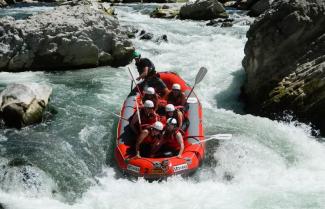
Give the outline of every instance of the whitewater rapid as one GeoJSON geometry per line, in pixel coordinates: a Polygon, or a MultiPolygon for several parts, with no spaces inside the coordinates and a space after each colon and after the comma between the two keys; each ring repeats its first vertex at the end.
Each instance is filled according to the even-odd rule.
{"type": "Polygon", "coordinates": [[[11,82],[27,81],[42,82],[52,85],[54,94],[51,103],[58,113],[43,124],[26,128],[20,131],[10,129],[0,130],[0,167],[14,157],[25,158],[35,166],[26,166],[34,176],[27,181],[21,181],[22,172],[19,168],[9,169],[12,178],[0,172],[0,202],[11,209],[61,208],[92,209],[113,208],[152,209],[156,208],[167,209],[202,209],[275,209],[325,208],[325,146],[311,136],[311,127],[294,121],[289,123],[280,122],[245,114],[242,105],[237,99],[245,77],[241,64],[246,39],[245,35],[252,20],[239,11],[229,11],[236,22],[232,28],[208,27],[205,22],[152,19],[147,14],[157,5],[129,5],[116,8],[121,25],[130,25],[142,30],[153,33],[155,37],[166,34],[169,42],[158,43],[134,39],[133,43],[143,56],[151,59],[159,71],[169,70],[177,72],[191,85],[199,68],[204,65],[209,71],[203,82],[198,85],[196,91],[204,107],[204,125],[206,134],[233,133],[233,139],[225,141],[210,141],[207,145],[207,155],[203,165],[194,176],[185,179],[178,176],[171,178],[167,181],[150,183],[142,179],[134,181],[121,177],[115,168],[112,153],[116,124],[116,118],[109,114],[110,111],[118,112],[130,88],[130,80],[125,68],[117,68],[104,67],[86,70],[51,73],[38,72],[10,73],[0,73],[0,88],[11,82]]]}

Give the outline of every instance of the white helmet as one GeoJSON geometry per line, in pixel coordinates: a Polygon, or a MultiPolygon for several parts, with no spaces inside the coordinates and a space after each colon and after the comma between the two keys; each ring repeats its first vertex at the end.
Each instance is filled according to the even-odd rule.
{"type": "Polygon", "coordinates": [[[174,118],[171,118],[167,119],[167,124],[177,125],[175,124],[177,124],[177,120],[174,118]]]}
{"type": "Polygon", "coordinates": [[[173,104],[167,104],[165,108],[166,113],[167,112],[171,112],[175,111],[175,108],[173,104]]]}
{"type": "Polygon", "coordinates": [[[144,103],[144,107],[147,108],[154,108],[154,103],[150,100],[146,100],[144,103]]]}
{"type": "Polygon", "coordinates": [[[175,83],[175,84],[172,85],[172,89],[175,90],[181,90],[181,88],[180,84],[175,83]]]}
{"type": "Polygon", "coordinates": [[[163,124],[161,122],[157,121],[152,125],[152,128],[156,129],[160,131],[164,130],[163,129],[163,124]]]}
{"type": "Polygon", "coordinates": [[[153,87],[149,87],[145,90],[145,94],[147,94],[151,95],[155,94],[155,89],[153,87]]]}

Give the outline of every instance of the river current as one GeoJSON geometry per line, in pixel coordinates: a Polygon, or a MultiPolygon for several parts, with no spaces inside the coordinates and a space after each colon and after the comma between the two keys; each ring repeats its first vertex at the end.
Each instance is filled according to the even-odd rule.
{"type": "MultiPolygon", "coordinates": [[[[136,49],[154,62],[158,71],[174,71],[181,75],[189,84],[193,84],[196,73],[201,66],[208,68],[208,74],[195,90],[203,105],[204,111],[204,126],[206,134],[229,133],[233,134],[233,139],[222,141],[211,141],[207,143],[207,155],[202,166],[193,176],[186,178],[176,176],[162,182],[150,183],[142,179],[134,180],[127,179],[120,175],[115,166],[113,152],[117,120],[110,112],[118,113],[121,106],[130,89],[130,80],[126,67],[116,68],[104,67],[74,71],[55,72],[51,73],[45,72],[0,73],[0,91],[11,82],[39,82],[48,84],[54,89],[49,108],[56,112],[43,123],[18,130],[12,129],[0,129],[0,203],[11,209],[64,208],[89,209],[94,208],[123,209],[128,208],[137,209],[178,209],[182,208],[193,209],[203,208],[208,209],[319,209],[325,206],[325,146],[311,136],[312,127],[296,122],[281,122],[245,114],[243,107],[238,98],[245,76],[241,63],[249,24],[254,20],[246,16],[244,12],[228,10],[234,20],[234,26],[227,28],[205,26],[206,22],[152,19],[147,14],[158,5],[130,5],[116,7],[121,25],[131,26],[154,34],[153,41],[132,39],[136,49]],[[155,37],[167,34],[168,42],[155,42],[155,37]],[[23,166],[9,166],[14,162],[22,162],[23,166]]],[[[27,10],[19,9],[21,15],[42,11],[45,8],[33,7],[27,10]]],[[[1,15],[6,13],[12,15],[13,9],[0,10],[1,15]]],[[[135,74],[134,64],[131,65],[135,74]]]]}

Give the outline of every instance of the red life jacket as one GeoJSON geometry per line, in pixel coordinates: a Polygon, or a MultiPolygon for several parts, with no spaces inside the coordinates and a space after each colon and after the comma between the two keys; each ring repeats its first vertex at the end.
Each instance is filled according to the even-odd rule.
{"type": "Polygon", "coordinates": [[[152,135],[152,129],[149,129],[149,133],[147,137],[143,140],[143,143],[154,144],[158,139],[159,141],[159,135],[155,136],[152,135]]]}
{"type": "Polygon", "coordinates": [[[173,104],[175,106],[183,106],[186,104],[183,104],[185,100],[185,97],[183,93],[180,94],[182,95],[177,96],[173,96],[175,95],[171,92],[170,92],[167,98],[167,103],[169,104],[173,104]]]}
{"type": "Polygon", "coordinates": [[[179,150],[180,149],[180,145],[177,140],[176,135],[181,132],[179,130],[175,130],[177,131],[174,131],[174,133],[170,135],[171,134],[167,134],[163,136],[164,144],[165,145],[176,150],[179,150]]]}
{"type": "Polygon", "coordinates": [[[159,115],[154,112],[152,114],[148,115],[145,114],[144,108],[142,108],[141,110],[140,108],[140,113],[141,123],[142,125],[147,126],[151,125],[157,121],[159,120],[159,115]]]}

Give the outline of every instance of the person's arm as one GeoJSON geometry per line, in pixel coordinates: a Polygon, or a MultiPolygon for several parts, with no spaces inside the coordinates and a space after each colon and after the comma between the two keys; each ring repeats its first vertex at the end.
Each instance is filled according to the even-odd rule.
{"type": "Polygon", "coordinates": [[[180,146],[180,150],[178,155],[177,156],[177,157],[181,157],[182,154],[184,150],[184,143],[183,138],[181,134],[181,133],[178,132],[176,135],[177,140],[180,146]]]}
{"type": "Polygon", "coordinates": [[[169,95],[170,92],[168,88],[166,87],[165,87],[162,92],[162,93],[161,97],[166,100],[168,95],[169,95]]]}
{"type": "Polygon", "coordinates": [[[138,113],[136,111],[133,115],[131,120],[129,124],[131,129],[135,132],[134,133],[138,134],[138,131],[136,127],[135,128],[135,124],[138,122],[138,118],[136,114],[138,113]]]}
{"type": "Polygon", "coordinates": [[[181,93],[181,105],[185,107],[186,99],[184,93],[181,93]]]}
{"type": "Polygon", "coordinates": [[[181,111],[179,110],[177,110],[177,114],[178,118],[177,117],[178,121],[178,128],[181,129],[183,124],[183,115],[181,111]]]}
{"type": "Polygon", "coordinates": [[[142,74],[140,75],[139,76],[136,80],[138,81],[145,78],[148,74],[149,70],[149,67],[144,67],[142,74]]]}
{"type": "Polygon", "coordinates": [[[156,94],[155,97],[154,101],[153,101],[155,106],[154,111],[157,112],[159,105],[159,100],[156,94]]]}
{"type": "Polygon", "coordinates": [[[147,129],[144,129],[140,134],[137,141],[136,146],[136,157],[141,158],[140,153],[140,146],[144,139],[148,136],[149,132],[147,129]]]}

